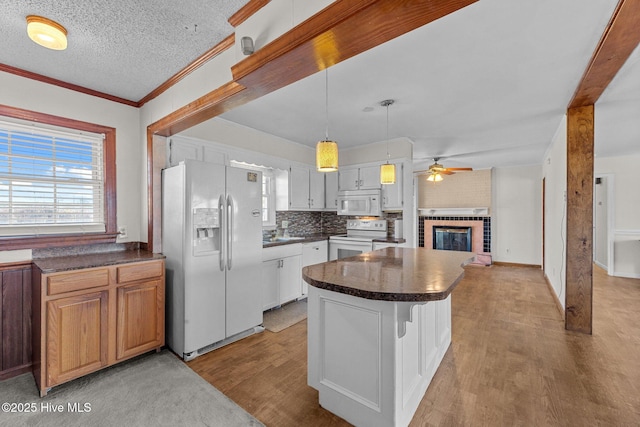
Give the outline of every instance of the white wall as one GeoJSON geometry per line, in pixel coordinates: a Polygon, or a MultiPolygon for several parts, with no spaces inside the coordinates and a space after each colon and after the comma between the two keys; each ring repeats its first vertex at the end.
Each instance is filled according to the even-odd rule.
{"type": "Polygon", "coordinates": [[[566,200],[565,196],[566,190],[566,163],[567,159],[566,152],[567,147],[566,126],[566,115],[559,127],[545,156],[542,167],[542,176],[545,180],[545,228],[544,233],[545,245],[544,268],[545,273],[563,307],[565,306],[566,240],[566,200]]]}
{"type": "Polygon", "coordinates": [[[140,140],[140,116],[139,109],[48,84],[7,73],[0,72],[0,104],[116,128],[117,198],[117,214],[118,226],[126,226],[128,238],[118,241],[140,241],[146,238],[146,225],[141,229],[141,200],[146,196],[141,193],[139,183],[144,182],[147,170],[139,167],[144,161],[143,146],[140,140]]]}
{"type": "Polygon", "coordinates": [[[640,278],[640,191],[638,187],[640,183],[640,153],[620,157],[596,158],[594,166],[595,174],[609,174],[614,176],[614,207],[613,232],[610,237],[613,241],[613,267],[614,275],[626,277],[640,278]]]}
{"type": "Polygon", "coordinates": [[[494,261],[523,264],[541,265],[542,231],[542,200],[541,193],[542,169],[540,165],[493,169],[492,232],[492,257],[494,261]]]}

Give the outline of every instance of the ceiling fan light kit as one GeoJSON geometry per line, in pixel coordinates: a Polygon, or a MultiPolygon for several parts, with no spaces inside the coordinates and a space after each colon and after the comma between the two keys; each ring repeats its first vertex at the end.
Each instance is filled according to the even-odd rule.
{"type": "Polygon", "coordinates": [[[437,173],[432,173],[428,176],[426,180],[432,182],[439,182],[443,180],[443,179],[442,175],[436,172],[437,173]]]}
{"type": "Polygon", "coordinates": [[[390,157],[389,150],[389,138],[388,134],[389,126],[389,106],[394,103],[394,99],[389,99],[381,102],[380,105],[386,108],[386,144],[387,158],[386,163],[380,166],[380,182],[384,185],[395,184],[396,180],[396,173],[395,164],[390,164],[389,161],[390,157]]]}
{"type": "Polygon", "coordinates": [[[325,139],[316,143],[316,167],[318,172],[334,172],[338,170],[338,147],[337,142],[329,139],[329,135],[328,102],[329,94],[328,83],[328,69],[325,69],[325,98],[326,102],[325,104],[326,116],[325,139]]]}
{"type": "Polygon", "coordinates": [[[52,50],[63,50],[67,48],[67,31],[63,26],[52,20],[40,16],[32,15],[26,16],[27,26],[27,32],[29,36],[35,43],[52,50]]]}
{"type": "Polygon", "coordinates": [[[442,164],[438,164],[439,158],[433,158],[434,163],[429,166],[428,170],[420,172],[427,172],[427,176],[426,180],[432,182],[439,182],[443,180],[443,175],[452,175],[456,173],[455,171],[472,171],[473,169],[468,167],[456,168],[445,168],[442,164]]]}

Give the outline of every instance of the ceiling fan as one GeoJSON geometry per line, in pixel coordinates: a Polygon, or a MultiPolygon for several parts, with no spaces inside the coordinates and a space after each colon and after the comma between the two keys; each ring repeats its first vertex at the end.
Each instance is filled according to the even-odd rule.
{"type": "Polygon", "coordinates": [[[441,158],[433,158],[434,163],[425,171],[418,171],[428,174],[427,181],[438,182],[443,180],[442,175],[452,175],[459,171],[472,171],[472,168],[446,168],[441,164],[437,163],[441,158]]]}

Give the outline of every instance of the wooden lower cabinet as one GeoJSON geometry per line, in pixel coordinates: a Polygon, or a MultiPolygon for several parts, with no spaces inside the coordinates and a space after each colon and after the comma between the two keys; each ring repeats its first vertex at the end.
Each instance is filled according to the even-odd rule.
{"type": "Polygon", "coordinates": [[[102,291],[66,298],[55,299],[47,303],[47,334],[46,349],[47,371],[47,385],[51,387],[94,371],[107,365],[108,333],[108,291],[102,291]]]}
{"type": "Polygon", "coordinates": [[[33,371],[41,397],[52,387],[154,349],[159,350],[164,344],[164,315],[165,293],[164,260],[155,260],[60,272],[44,273],[35,265],[33,271],[33,371]]]}
{"type": "Polygon", "coordinates": [[[164,339],[164,287],[162,282],[157,280],[136,284],[121,286],[117,288],[117,347],[116,358],[121,359],[130,357],[163,345],[164,339]]]}

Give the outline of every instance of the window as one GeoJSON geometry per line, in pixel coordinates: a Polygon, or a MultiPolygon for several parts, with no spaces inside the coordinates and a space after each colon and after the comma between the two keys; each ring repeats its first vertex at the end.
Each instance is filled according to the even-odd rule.
{"type": "Polygon", "coordinates": [[[53,244],[64,245],[64,241],[52,236],[70,235],[69,244],[94,243],[94,235],[110,235],[110,242],[115,238],[115,130],[111,128],[0,106],[0,235],[4,236],[0,242],[0,247],[4,249],[23,247],[47,247],[53,244]],[[34,239],[41,240],[40,244],[34,244],[34,239]]]}
{"type": "Polygon", "coordinates": [[[262,214],[263,226],[272,227],[276,225],[275,210],[275,178],[273,172],[270,170],[264,170],[262,177],[262,214]]]}

